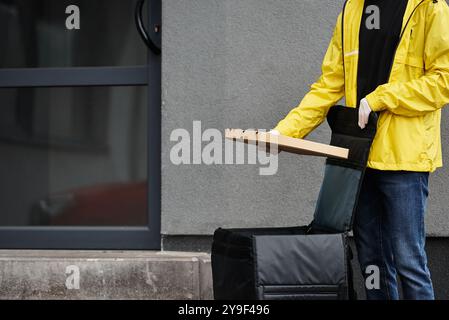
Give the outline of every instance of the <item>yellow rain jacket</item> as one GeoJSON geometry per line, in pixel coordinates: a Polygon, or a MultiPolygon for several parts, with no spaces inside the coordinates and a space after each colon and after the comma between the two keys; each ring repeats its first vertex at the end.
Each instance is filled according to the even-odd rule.
{"type": "MultiPolygon", "coordinates": [[[[378,129],[369,156],[368,167],[383,170],[433,171],[442,165],[441,139],[440,134],[441,108],[449,102],[449,8],[445,0],[409,0],[405,13],[402,26],[402,35],[394,59],[388,84],[381,85],[366,97],[373,111],[381,111],[378,123],[378,129]]],[[[296,108],[292,109],[284,119],[279,122],[275,129],[287,136],[302,138],[323,122],[329,109],[345,96],[347,107],[356,107],[359,28],[360,28],[364,0],[349,0],[337,20],[332,39],[325,55],[322,67],[322,74],[296,108]],[[344,28],[342,36],[342,17],[344,28]]]]}

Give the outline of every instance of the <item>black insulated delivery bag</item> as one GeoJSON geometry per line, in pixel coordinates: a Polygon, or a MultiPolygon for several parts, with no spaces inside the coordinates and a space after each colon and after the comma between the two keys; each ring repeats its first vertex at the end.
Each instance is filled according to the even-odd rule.
{"type": "Polygon", "coordinates": [[[363,130],[358,127],[358,108],[335,106],[328,111],[327,120],[332,131],[331,145],[349,148],[348,159],[327,158],[324,177],[318,198],[312,223],[308,226],[268,228],[239,228],[228,229],[218,228],[214,233],[211,256],[214,299],[247,299],[251,300],[280,299],[329,299],[336,300],[353,298],[352,277],[350,262],[352,255],[349,247],[347,234],[351,229],[358,196],[361,186],[370,148],[376,132],[377,122],[377,114],[371,113],[367,127],[363,130]]]}

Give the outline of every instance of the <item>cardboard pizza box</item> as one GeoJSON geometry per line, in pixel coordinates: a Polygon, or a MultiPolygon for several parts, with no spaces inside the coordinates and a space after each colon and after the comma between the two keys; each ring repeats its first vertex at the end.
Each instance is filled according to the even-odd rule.
{"type": "Polygon", "coordinates": [[[279,150],[302,155],[309,155],[325,157],[331,157],[348,159],[349,149],[334,146],[316,142],[310,141],[303,139],[299,139],[281,135],[273,135],[267,132],[260,132],[253,130],[231,129],[225,129],[225,138],[237,141],[241,141],[254,144],[265,143],[268,151],[269,147],[269,144],[277,144],[279,150]]]}

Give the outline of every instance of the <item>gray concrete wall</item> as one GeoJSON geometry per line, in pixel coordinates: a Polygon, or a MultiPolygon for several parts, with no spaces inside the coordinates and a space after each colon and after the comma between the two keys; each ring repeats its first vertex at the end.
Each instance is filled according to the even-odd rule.
{"type": "MultiPolygon", "coordinates": [[[[162,147],[162,233],[166,235],[191,234],[211,234],[217,226],[274,226],[308,224],[311,220],[323,173],[323,159],[281,154],[278,173],[273,176],[259,176],[257,165],[172,165],[169,158],[170,149],[175,143],[168,140],[173,129],[182,128],[192,131],[192,120],[202,120],[202,128],[272,128],[291,108],[296,106],[318,76],[322,59],[343,1],[327,0],[244,0],[163,0],[162,96],[162,147]]],[[[426,229],[431,236],[449,236],[449,216],[446,209],[448,201],[449,166],[431,176],[431,195],[426,229]]],[[[442,131],[445,160],[449,161],[448,146],[449,138],[448,118],[449,110],[444,110],[442,131]]],[[[314,141],[328,142],[330,133],[327,125],[323,125],[308,137],[314,141]]]]}

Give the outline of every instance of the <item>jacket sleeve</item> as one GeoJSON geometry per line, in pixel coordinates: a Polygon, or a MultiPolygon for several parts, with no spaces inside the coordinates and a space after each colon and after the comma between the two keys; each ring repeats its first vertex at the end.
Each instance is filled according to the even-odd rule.
{"type": "Polygon", "coordinates": [[[311,86],[311,90],[305,95],[301,102],[296,108],[292,109],[284,119],[279,122],[275,128],[283,135],[299,138],[303,138],[323,122],[330,107],[337,103],[344,95],[344,77],[341,40],[342,42],[341,25],[341,13],[339,14],[332,38],[325,55],[322,65],[322,73],[318,80],[311,86]]]}
{"type": "Polygon", "coordinates": [[[427,12],[425,41],[424,52],[425,74],[419,78],[405,82],[394,82],[385,84],[380,86],[366,97],[370,106],[373,111],[378,111],[387,110],[397,115],[413,117],[414,116],[421,116],[426,113],[434,111],[441,108],[449,102],[449,34],[448,30],[449,24],[449,8],[445,1],[439,1],[436,3],[430,3],[427,12]]]}

